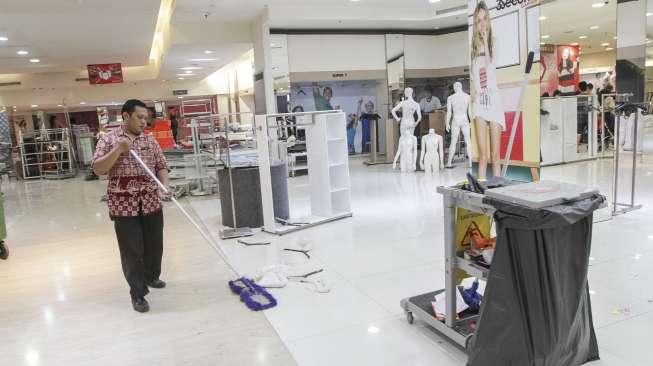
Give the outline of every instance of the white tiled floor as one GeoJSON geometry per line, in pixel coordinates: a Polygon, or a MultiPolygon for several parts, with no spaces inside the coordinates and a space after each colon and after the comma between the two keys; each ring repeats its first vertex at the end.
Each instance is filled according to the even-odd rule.
{"type": "MultiPolygon", "coordinates": [[[[151,295],[153,312],[142,317],[130,310],[110,224],[98,199],[104,183],[79,181],[15,183],[5,188],[13,254],[9,261],[0,263],[0,320],[1,352],[12,356],[10,365],[107,364],[136,364],[140,361],[165,365],[241,364],[360,365],[465,365],[465,354],[419,322],[408,326],[398,303],[402,298],[443,287],[442,202],[434,187],[453,183],[463,178],[463,170],[446,170],[437,178],[393,172],[389,166],[366,167],[356,159],[351,161],[353,217],[281,237],[261,233],[256,236],[273,241],[269,247],[244,247],[233,240],[219,242],[231,263],[239,272],[250,274],[268,264],[292,263],[297,274],[322,267],[325,271],[318,276],[333,289],[327,294],[316,293],[307,285],[292,283],[284,289],[272,290],[281,305],[262,314],[250,314],[223,286],[230,273],[173,207],[166,209],[167,247],[163,271],[171,287],[151,295]],[[312,248],[310,261],[281,249],[296,246],[307,241],[312,248]]],[[[653,326],[653,199],[653,156],[647,154],[639,171],[637,200],[646,206],[641,210],[595,225],[590,274],[594,317],[603,359],[593,365],[653,365],[653,357],[648,350],[649,331],[653,326]]],[[[609,192],[611,171],[610,160],[544,168],[543,179],[559,179],[598,187],[609,192]]],[[[217,238],[220,220],[218,201],[209,197],[186,202],[217,238]]],[[[306,190],[290,189],[296,200],[306,190]]],[[[302,178],[294,178],[290,185],[301,185],[302,178]]]]}

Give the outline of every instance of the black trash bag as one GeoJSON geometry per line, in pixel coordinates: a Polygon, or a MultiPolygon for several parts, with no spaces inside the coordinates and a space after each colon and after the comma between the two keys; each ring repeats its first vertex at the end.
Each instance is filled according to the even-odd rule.
{"type": "Polygon", "coordinates": [[[598,347],[593,324],[587,277],[592,234],[593,212],[600,207],[605,200],[603,196],[597,195],[588,199],[538,210],[487,198],[485,202],[497,208],[495,215],[497,227],[497,243],[476,333],[467,346],[468,366],[574,366],[599,359],[598,347]]]}

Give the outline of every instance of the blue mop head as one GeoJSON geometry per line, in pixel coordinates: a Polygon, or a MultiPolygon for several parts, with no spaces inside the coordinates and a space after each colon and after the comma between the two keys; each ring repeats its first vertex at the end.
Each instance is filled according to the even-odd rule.
{"type": "Polygon", "coordinates": [[[260,286],[258,286],[253,280],[243,277],[233,281],[229,281],[229,287],[235,294],[239,294],[242,302],[251,310],[256,311],[260,311],[272,308],[277,305],[276,299],[266,290],[260,286]]]}
{"type": "Polygon", "coordinates": [[[483,297],[477,291],[479,284],[478,280],[475,280],[471,288],[467,289],[461,288],[460,292],[465,302],[470,308],[471,310],[475,311],[479,311],[480,309],[483,297]]]}

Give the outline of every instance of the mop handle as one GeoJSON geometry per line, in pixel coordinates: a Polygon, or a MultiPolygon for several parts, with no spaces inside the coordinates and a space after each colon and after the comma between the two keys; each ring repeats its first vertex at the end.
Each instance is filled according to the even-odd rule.
{"type": "MultiPolygon", "coordinates": [[[[225,256],[222,252],[213,242],[212,238],[207,234],[204,231],[190,215],[181,205],[174,196],[171,196],[171,200],[184,215],[188,220],[196,229],[207,242],[234,272],[237,274],[234,268],[230,265],[225,256]]],[[[147,173],[157,184],[165,193],[170,193],[168,189],[156,176],[140,157],[134,150],[130,150],[130,153],[147,173]]]]}
{"type": "Polygon", "coordinates": [[[519,99],[516,111],[513,120],[509,142],[507,148],[501,176],[506,178],[508,169],[510,162],[514,141],[516,135],[517,129],[522,112],[522,108],[524,96],[528,82],[531,69],[533,64],[534,58],[534,52],[530,50],[528,57],[524,76],[521,87],[519,99]]]}

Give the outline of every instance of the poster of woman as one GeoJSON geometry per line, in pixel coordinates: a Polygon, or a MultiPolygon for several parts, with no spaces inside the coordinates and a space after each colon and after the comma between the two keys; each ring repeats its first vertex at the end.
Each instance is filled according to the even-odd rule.
{"type": "Polygon", "coordinates": [[[527,27],[527,16],[533,19],[539,18],[539,1],[522,1],[508,4],[495,0],[468,0],[468,17],[470,52],[470,94],[471,98],[473,162],[478,178],[486,179],[492,176],[500,176],[503,172],[502,165],[507,163],[507,175],[514,179],[531,180],[539,179],[540,153],[540,125],[539,121],[540,93],[540,63],[533,64],[531,73],[524,75],[526,67],[529,51],[539,54],[539,45],[528,44],[527,39],[539,39],[539,34],[532,36],[528,32],[539,32],[538,27],[527,27]],[[514,138],[509,152],[510,140],[514,130],[514,138]]]}

